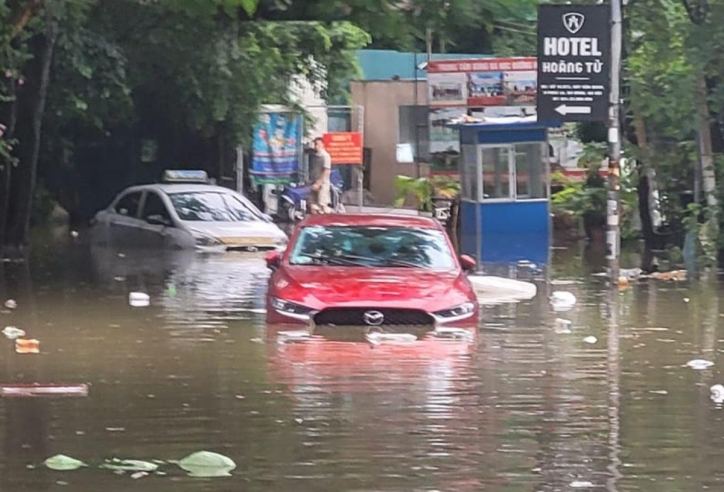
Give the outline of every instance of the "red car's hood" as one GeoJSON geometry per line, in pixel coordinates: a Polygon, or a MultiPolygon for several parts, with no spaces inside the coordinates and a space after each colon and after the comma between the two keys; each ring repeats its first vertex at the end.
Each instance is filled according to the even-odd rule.
{"type": "Polygon", "coordinates": [[[465,275],[460,271],[434,271],[423,269],[401,268],[334,267],[298,266],[287,266],[275,282],[275,290],[280,297],[299,302],[316,309],[332,306],[373,306],[380,307],[393,306],[403,308],[423,309],[430,312],[449,308],[475,299],[475,295],[465,275]]]}

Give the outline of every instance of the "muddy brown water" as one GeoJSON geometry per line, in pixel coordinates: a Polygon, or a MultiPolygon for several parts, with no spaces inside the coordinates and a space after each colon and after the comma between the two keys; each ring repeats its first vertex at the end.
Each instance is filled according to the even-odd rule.
{"type": "Polygon", "coordinates": [[[512,267],[506,273],[537,281],[540,294],[532,301],[485,307],[477,343],[372,348],[364,344],[333,341],[283,345],[267,339],[262,310],[267,272],[259,255],[142,254],[68,244],[42,249],[30,263],[1,265],[0,300],[15,298],[18,308],[0,315],[0,326],[18,326],[40,341],[40,355],[15,355],[11,341],[0,339],[0,384],[39,383],[90,384],[87,398],[0,398],[0,490],[145,491],[406,491],[723,490],[724,410],[709,398],[709,386],[724,382],[719,329],[722,316],[721,288],[682,284],[640,283],[610,297],[602,280],[589,274],[599,267],[576,249],[553,251],[553,266],[547,273],[512,267]],[[238,464],[229,478],[191,478],[172,463],[161,467],[166,474],[137,478],[97,468],[105,459],[176,460],[201,449],[225,454],[238,464]],[[40,464],[55,453],[69,455],[91,465],[75,471],[56,472],[40,464]],[[579,300],[570,312],[553,313],[546,297],[554,290],[571,291],[579,300]],[[150,307],[132,309],[127,302],[131,290],[150,294],[150,307]],[[716,363],[704,372],[688,368],[685,363],[699,357],[716,363]],[[570,333],[558,333],[556,317],[571,321],[570,333]],[[583,341],[594,335],[596,344],[583,341]]]}

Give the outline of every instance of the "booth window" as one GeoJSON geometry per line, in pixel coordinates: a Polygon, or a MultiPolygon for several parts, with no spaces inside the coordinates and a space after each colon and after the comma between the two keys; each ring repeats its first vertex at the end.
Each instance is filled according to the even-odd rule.
{"type": "Polygon", "coordinates": [[[547,197],[546,182],[546,167],[544,157],[544,152],[547,152],[547,145],[539,143],[515,144],[515,165],[516,187],[516,199],[542,199],[547,197]]]}
{"type": "MultiPolygon", "coordinates": [[[[480,156],[482,166],[483,200],[514,200],[543,199],[547,198],[547,168],[545,156],[547,145],[543,143],[537,142],[482,147],[480,156]]],[[[471,178],[465,181],[476,181],[471,178]]]]}
{"type": "Polygon", "coordinates": [[[461,199],[479,202],[478,190],[476,145],[462,145],[462,161],[460,181],[461,181],[461,199]]]}
{"type": "Polygon", "coordinates": [[[482,148],[483,196],[484,199],[510,199],[510,148],[506,146],[504,147],[482,148]]]}

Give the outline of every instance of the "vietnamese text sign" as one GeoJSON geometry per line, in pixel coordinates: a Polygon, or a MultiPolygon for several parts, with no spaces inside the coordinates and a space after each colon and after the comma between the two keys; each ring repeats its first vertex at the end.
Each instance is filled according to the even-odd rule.
{"type": "Polygon", "coordinates": [[[533,57],[513,57],[507,58],[465,59],[433,60],[428,64],[428,89],[430,145],[430,153],[459,152],[459,141],[458,130],[447,127],[447,121],[453,118],[465,115],[470,108],[475,117],[504,117],[509,116],[522,117],[534,115],[535,109],[537,78],[537,59],[533,57]]]}
{"type": "Polygon", "coordinates": [[[431,61],[428,67],[428,98],[430,106],[443,107],[459,106],[464,107],[509,106],[531,106],[535,104],[536,86],[536,73],[537,63],[536,58],[525,57],[521,58],[501,58],[462,60],[441,60],[431,61]]]}
{"type": "Polygon", "coordinates": [[[538,12],[538,68],[537,115],[539,121],[559,121],[563,122],[584,121],[606,121],[608,117],[609,100],[610,44],[610,8],[607,4],[594,5],[540,5],[538,12]]]}
{"type": "Polygon", "coordinates": [[[272,113],[263,113],[254,127],[252,158],[250,173],[255,185],[262,184],[285,184],[291,182],[298,171],[298,165],[300,157],[300,133],[302,129],[301,116],[295,113],[276,112],[272,113]]]}
{"type": "Polygon", "coordinates": [[[350,164],[363,164],[363,157],[362,134],[359,132],[335,132],[331,133],[327,133],[323,135],[323,143],[328,153],[330,154],[333,165],[350,164]]]}

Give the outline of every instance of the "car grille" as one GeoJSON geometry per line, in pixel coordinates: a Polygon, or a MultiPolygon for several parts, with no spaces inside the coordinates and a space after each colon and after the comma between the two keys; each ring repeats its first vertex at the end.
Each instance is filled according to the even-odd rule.
{"type": "Polygon", "coordinates": [[[330,308],[318,312],[314,317],[315,325],[356,326],[434,326],[434,320],[432,316],[425,312],[420,310],[407,309],[371,308],[330,308]]]}

